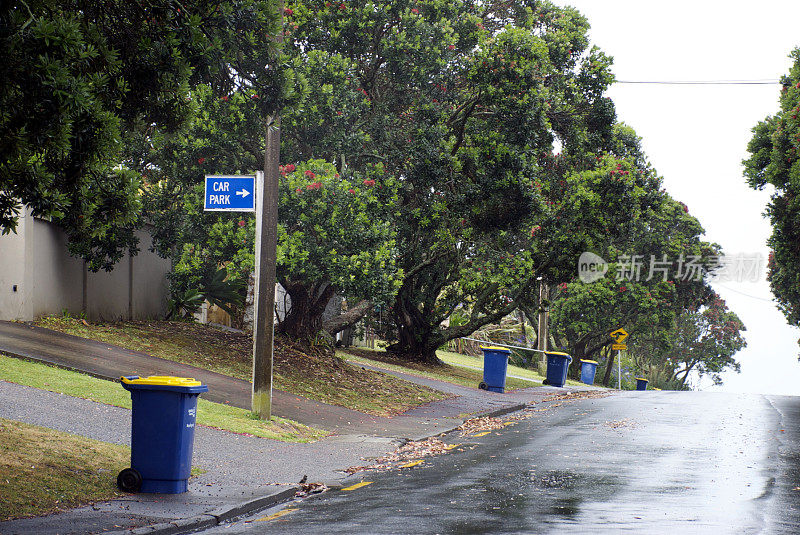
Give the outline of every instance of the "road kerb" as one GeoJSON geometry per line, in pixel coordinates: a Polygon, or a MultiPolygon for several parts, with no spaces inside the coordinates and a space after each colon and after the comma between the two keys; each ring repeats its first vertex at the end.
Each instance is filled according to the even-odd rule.
{"type": "Polygon", "coordinates": [[[181,535],[191,533],[201,529],[206,529],[218,525],[236,518],[256,513],[287,501],[294,497],[299,487],[292,486],[278,492],[234,505],[229,507],[223,507],[201,515],[132,529],[104,532],[107,535],[181,535]]]}

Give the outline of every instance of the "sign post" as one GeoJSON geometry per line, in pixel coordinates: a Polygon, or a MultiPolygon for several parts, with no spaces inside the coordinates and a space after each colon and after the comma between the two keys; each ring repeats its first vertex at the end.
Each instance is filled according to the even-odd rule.
{"type": "Polygon", "coordinates": [[[265,183],[265,172],[257,171],[255,176],[234,176],[214,175],[205,177],[205,211],[245,212],[256,212],[255,249],[254,330],[252,411],[263,419],[271,419],[272,372],[273,352],[275,265],[277,233],[277,165],[270,161],[266,168],[275,167],[272,180],[265,183]]]}
{"type": "MultiPolygon", "coordinates": [[[[274,311],[277,255],[277,226],[279,183],[281,113],[277,111],[266,119],[264,170],[257,172],[257,185],[254,177],[247,177],[252,180],[250,189],[241,184],[228,181],[226,186],[217,185],[218,190],[213,192],[216,182],[211,182],[212,194],[217,197],[209,197],[208,180],[222,177],[207,177],[206,202],[215,201],[214,208],[205,208],[212,210],[234,210],[233,205],[246,200],[253,206],[248,211],[256,211],[255,289],[254,296],[253,357],[251,402],[252,412],[261,419],[271,420],[273,373],[274,335],[275,315],[274,311]],[[248,193],[258,191],[258,210],[255,201],[248,193]]],[[[279,29],[283,27],[284,0],[278,0],[275,6],[279,29]]],[[[279,44],[283,42],[283,32],[277,32],[272,39],[279,44]]]]}
{"type": "Polygon", "coordinates": [[[612,350],[617,350],[618,378],[618,389],[621,390],[621,351],[626,350],[627,346],[623,342],[628,337],[628,333],[622,327],[610,333],[610,337],[616,342],[612,346],[612,350]]]}
{"type": "Polygon", "coordinates": [[[257,217],[256,267],[253,348],[253,371],[251,404],[253,413],[266,420],[271,419],[274,341],[274,312],[277,251],[277,230],[279,183],[280,134],[280,115],[271,118],[267,126],[264,173],[259,173],[259,190],[260,196],[257,217]]]}

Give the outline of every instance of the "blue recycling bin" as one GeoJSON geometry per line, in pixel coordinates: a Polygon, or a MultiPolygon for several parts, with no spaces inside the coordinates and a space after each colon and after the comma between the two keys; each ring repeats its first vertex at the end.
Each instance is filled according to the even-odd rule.
{"type": "Polygon", "coordinates": [[[199,394],[208,391],[208,387],[195,379],[166,376],[153,376],[142,378],[135,376],[121,377],[122,386],[131,393],[132,405],[131,446],[131,467],[120,472],[117,481],[119,488],[127,492],[160,493],[175,494],[187,492],[191,467],[198,398],[199,394]]]}
{"type": "Polygon", "coordinates": [[[566,382],[569,366],[572,360],[571,356],[566,353],[560,352],[545,352],[547,359],[547,363],[546,378],[542,384],[559,387],[563,387],[566,382]]]}
{"type": "Polygon", "coordinates": [[[505,348],[492,346],[487,347],[481,346],[484,356],[484,365],[483,382],[479,383],[479,388],[495,392],[504,393],[508,361],[508,357],[512,351],[505,348]]]}
{"type": "Polygon", "coordinates": [[[585,360],[581,359],[581,382],[589,385],[593,385],[596,373],[596,369],[598,365],[598,361],[589,360],[585,360]]]}
{"type": "Polygon", "coordinates": [[[643,378],[636,378],[637,384],[636,390],[643,390],[641,391],[647,390],[648,380],[643,378]]]}

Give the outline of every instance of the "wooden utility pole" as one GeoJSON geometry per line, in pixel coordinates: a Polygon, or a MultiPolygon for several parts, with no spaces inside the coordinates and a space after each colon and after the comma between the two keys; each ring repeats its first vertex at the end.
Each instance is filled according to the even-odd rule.
{"type": "MultiPolygon", "coordinates": [[[[270,420],[271,416],[274,339],[274,319],[277,249],[278,196],[280,153],[280,134],[281,118],[278,110],[267,120],[265,142],[264,172],[260,174],[260,189],[257,201],[256,245],[256,272],[255,283],[253,365],[252,396],[252,412],[262,419],[270,420]]],[[[279,45],[283,39],[283,0],[278,0],[277,5],[279,21],[278,32],[275,39],[279,45]]]]}
{"type": "Polygon", "coordinates": [[[252,411],[262,419],[271,419],[271,409],[274,339],[274,315],[277,249],[278,169],[280,154],[280,117],[275,115],[267,127],[264,173],[258,173],[257,180],[259,184],[258,208],[256,230],[256,260],[254,318],[253,374],[252,395],[252,411]]]}
{"type": "Polygon", "coordinates": [[[539,308],[537,332],[537,348],[540,352],[540,373],[544,373],[547,368],[547,357],[543,351],[547,351],[549,333],[548,330],[549,313],[548,309],[544,304],[549,296],[548,288],[546,283],[543,279],[539,279],[539,308]]]}

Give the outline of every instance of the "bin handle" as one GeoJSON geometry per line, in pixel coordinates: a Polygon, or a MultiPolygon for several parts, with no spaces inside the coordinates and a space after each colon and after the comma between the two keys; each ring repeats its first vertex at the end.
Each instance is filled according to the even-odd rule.
{"type": "Polygon", "coordinates": [[[139,379],[141,377],[134,375],[130,376],[122,376],[120,379],[121,382],[125,382],[126,379],[128,382],[139,379]]]}

